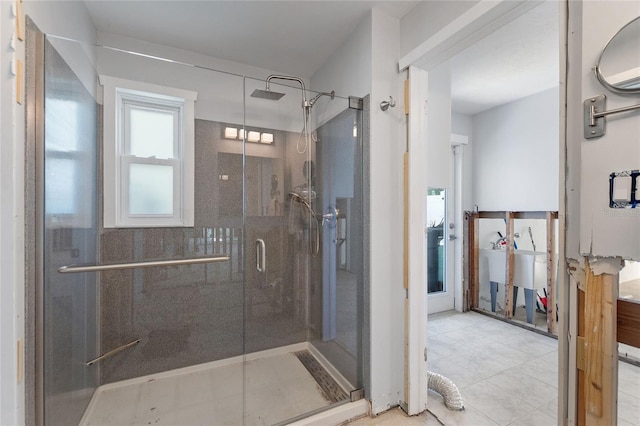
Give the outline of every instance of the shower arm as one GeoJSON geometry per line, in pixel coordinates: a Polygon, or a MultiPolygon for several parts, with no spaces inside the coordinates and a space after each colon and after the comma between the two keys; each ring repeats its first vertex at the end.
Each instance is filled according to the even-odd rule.
{"type": "Polygon", "coordinates": [[[298,82],[301,86],[302,90],[302,104],[303,108],[307,108],[310,106],[306,98],[306,87],[304,81],[300,78],[292,76],[280,75],[272,74],[267,77],[266,82],[266,90],[269,91],[270,89],[270,84],[271,80],[276,79],[283,80],[294,81],[298,82]]]}

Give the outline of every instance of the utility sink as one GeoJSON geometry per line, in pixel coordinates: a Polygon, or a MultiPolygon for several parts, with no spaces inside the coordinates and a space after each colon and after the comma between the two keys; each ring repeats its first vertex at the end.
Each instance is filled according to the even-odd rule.
{"type": "MultiPolygon", "coordinates": [[[[515,286],[531,289],[542,288],[546,286],[546,268],[547,253],[524,250],[514,250],[514,267],[513,282],[515,286]]],[[[505,284],[506,250],[498,250],[484,249],[482,250],[488,259],[490,281],[505,284]]]]}
{"type": "MultiPolygon", "coordinates": [[[[522,250],[514,250],[513,297],[513,307],[512,312],[516,312],[516,304],[518,291],[518,287],[523,287],[525,296],[526,318],[528,323],[533,323],[533,317],[535,298],[535,290],[546,287],[547,269],[546,265],[547,261],[547,253],[522,250]]],[[[481,249],[483,253],[488,259],[491,294],[491,310],[495,312],[497,294],[499,284],[505,285],[506,271],[506,264],[507,254],[506,250],[481,249]]]]}

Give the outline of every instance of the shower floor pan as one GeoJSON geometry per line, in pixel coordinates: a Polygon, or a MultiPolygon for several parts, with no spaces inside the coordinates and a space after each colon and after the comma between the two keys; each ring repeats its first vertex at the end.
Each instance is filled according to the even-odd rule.
{"type": "Polygon", "coordinates": [[[313,346],[307,343],[293,345],[169,371],[100,386],[95,392],[80,423],[81,426],[138,425],[242,425],[270,425],[280,423],[306,413],[310,413],[336,403],[348,400],[350,385],[324,358],[313,346]]]}

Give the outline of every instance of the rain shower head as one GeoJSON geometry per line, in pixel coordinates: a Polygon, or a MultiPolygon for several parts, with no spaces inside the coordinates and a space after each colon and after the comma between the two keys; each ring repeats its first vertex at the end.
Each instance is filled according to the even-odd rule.
{"type": "Polygon", "coordinates": [[[255,89],[251,95],[249,96],[256,98],[266,99],[271,100],[278,100],[284,96],[286,94],[267,90],[255,89]]]}

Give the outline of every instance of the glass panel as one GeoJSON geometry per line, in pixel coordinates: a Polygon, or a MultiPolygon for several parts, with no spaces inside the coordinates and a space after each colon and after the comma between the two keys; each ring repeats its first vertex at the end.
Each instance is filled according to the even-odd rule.
{"type": "MultiPolygon", "coordinates": [[[[95,217],[100,198],[96,190],[102,168],[96,169],[96,103],[93,97],[82,98],[74,116],[62,111],[47,118],[53,123],[62,114],[71,122],[63,127],[45,169],[65,182],[49,182],[48,193],[68,183],[74,186],[56,206],[53,193],[48,198],[45,258],[46,303],[45,310],[45,424],[77,424],[96,386],[109,384],[109,395],[121,402],[117,410],[102,404],[103,392],[97,391],[88,423],[105,424],[111,415],[120,424],[146,423],[161,412],[169,418],[183,419],[186,411],[195,424],[275,424],[349,401],[349,391],[362,386],[362,346],[364,274],[363,171],[364,148],[361,111],[347,109],[347,98],[327,96],[315,99],[307,133],[303,130],[302,91],[273,83],[270,88],[287,94],[280,102],[247,96],[265,83],[232,75],[97,47],[96,59],[102,73],[145,82],[197,91],[195,130],[195,227],[186,228],[103,228],[95,217]],[[54,270],[62,264],[124,263],[164,259],[182,259],[202,256],[229,256],[228,261],[204,265],[136,269],[62,275],[54,270]],[[226,127],[273,136],[271,143],[246,143],[224,137],[226,127]],[[78,141],[60,144],[71,128],[77,128],[78,141]],[[87,361],[124,346],[123,350],[87,366],[87,361]],[[56,174],[69,161],[76,165],[56,174]],[[142,377],[135,383],[122,381],[142,377]],[[129,398],[133,391],[141,398],[129,398]]],[[[148,164],[141,161],[124,166],[130,177],[130,213],[169,213],[176,170],[168,163],[148,164]]],[[[134,142],[133,154],[160,156],[157,146],[134,142]]],[[[52,99],[73,99],[84,89],[75,82],[52,99]]],[[[51,87],[65,80],[53,73],[51,87]]]]}
{"type": "Polygon", "coordinates": [[[130,134],[129,145],[130,154],[139,157],[174,158],[175,144],[174,142],[176,133],[174,127],[176,115],[176,111],[168,111],[156,110],[128,105],[129,116],[128,114],[130,134]]]}
{"type": "Polygon", "coordinates": [[[97,356],[99,334],[97,323],[97,309],[98,291],[96,274],[63,275],[56,272],[60,266],[74,264],[95,264],[97,259],[97,220],[96,213],[97,163],[96,148],[97,104],[73,71],[49,42],[45,41],[44,76],[45,80],[44,103],[44,146],[38,148],[44,151],[44,205],[39,206],[44,217],[43,254],[43,280],[42,284],[44,333],[44,417],[48,426],[78,424],[95,388],[100,384],[97,369],[87,367],[86,362],[97,356]]]}
{"type": "Polygon", "coordinates": [[[447,291],[446,284],[446,241],[444,237],[444,227],[446,215],[446,200],[445,189],[439,188],[429,188],[427,196],[427,264],[428,293],[443,292],[447,291]]]}
{"type": "MultiPolygon", "coordinates": [[[[273,133],[273,143],[247,143],[245,162],[246,185],[244,206],[246,215],[247,262],[246,313],[246,349],[248,360],[245,372],[245,424],[279,424],[349,400],[349,391],[362,386],[361,351],[363,268],[363,240],[362,141],[354,127],[361,127],[361,111],[347,109],[347,98],[319,97],[310,112],[309,132],[303,132],[305,126],[301,98],[311,94],[271,81],[271,94],[264,94],[265,82],[246,78],[244,129],[247,135],[273,133]],[[274,92],[285,94],[277,100],[272,100],[274,92]],[[321,366],[318,358],[324,358],[330,365],[321,366]],[[325,124],[316,127],[312,123],[321,121],[325,124]],[[278,351],[265,354],[270,348],[278,351]],[[328,106],[334,111],[329,116],[328,106]]],[[[230,153],[218,158],[230,172],[240,164],[230,153]]],[[[225,171],[223,177],[231,188],[234,178],[225,171]]]]}
{"type": "Polygon", "coordinates": [[[362,136],[362,111],[346,109],[317,129],[316,151],[318,192],[323,208],[323,213],[328,215],[322,228],[322,263],[314,262],[312,283],[319,281],[322,285],[321,295],[313,303],[313,312],[322,317],[322,327],[312,335],[312,343],[339,372],[353,389],[362,387],[362,308],[364,268],[363,259],[364,250],[363,193],[362,169],[364,148],[362,136]]]}
{"type": "Polygon", "coordinates": [[[173,206],[174,167],[170,166],[141,164],[130,164],[129,173],[129,214],[134,215],[172,215],[174,211],[173,206]]]}
{"type": "Polygon", "coordinates": [[[73,215],[78,213],[78,199],[77,186],[78,178],[76,172],[77,162],[79,161],[69,158],[55,158],[54,152],[49,152],[48,159],[45,163],[45,175],[48,177],[45,180],[45,203],[50,214],[69,215],[73,215]]]}
{"type": "MultiPolygon", "coordinates": [[[[633,424],[637,421],[640,410],[638,402],[640,399],[640,347],[629,345],[631,344],[618,343],[618,351],[621,358],[618,363],[618,424],[633,424]]],[[[625,267],[620,271],[619,278],[619,298],[628,301],[640,303],[640,262],[635,261],[625,261],[625,267]]],[[[627,343],[634,343],[628,340],[627,343]]]]}
{"type": "MultiPolygon", "coordinates": [[[[245,253],[242,141],[223,140],[224,126],[230,123],[241,129],[243,118],[243,77],[151,59],[97,47],[97,60],[103,74],[198,92],[195,126],[195,226],[187,228],[104,228],[96,221],[98,176],[102,173],[96,154],[97,104],[58,55],[48,56],[46,69],[47,87],[47,132],[45,236],[45,350],[45,425],[77,425],[97,386],[111,384],[109,394],[120,401],[117,411],[105,404],[101,391],[96,392],[88,424],[145,424],[161,418],[183,422],[187,413],[192,423],[243,425],[245,253]],[[191,258],[202,256],[229,256],[229,261],[209,264],[109,271],[99,273],[58,274],[56,267],[73,264],[120,263],[191,258]],[[221,151],[239,156],[239,170],[226,171],[218,155],[221,151]],[[88,367],[86,361],[135,341],[133,345],[88,367]],[[142,377],[137,384],[121,382],[142,377]],[[196,370],[177,370],[196,366],[196,370]],[[129,397],[133,391],[141,398],[129,397]]],[[[172,213],[173,166],[135,163],[125,165],[131,179],[131,213],[172,213]]],[[[165,141],[174,133],[172,113],[162,114],[150,123],[132,129],[133,153],[140,156],[173,157],[174,146],[165,141]],[[150,126],[157,134],[140,142],[136,134],[148,134],[150,126]]],[[[77,44],[58,40],[64,52],[86,54],[77,44]]],[[[263,173],[285,173],[274,166],[263,173]]],[[[134,110],[133,117],[143,110],[134,110]]]]}
{"type": "MultiPolygon", "coordinates": [[[[640,303],[640,262],[626,260],[624,268],[620,271],[619,278],[619,298],[640,303]]],[[[637,364],[640,363],[640,348],[621,343],[619,345],[619,352],[621,356],[637,364]]],[[[636,377],[640,380],[640,374],[636,377]]]]}

